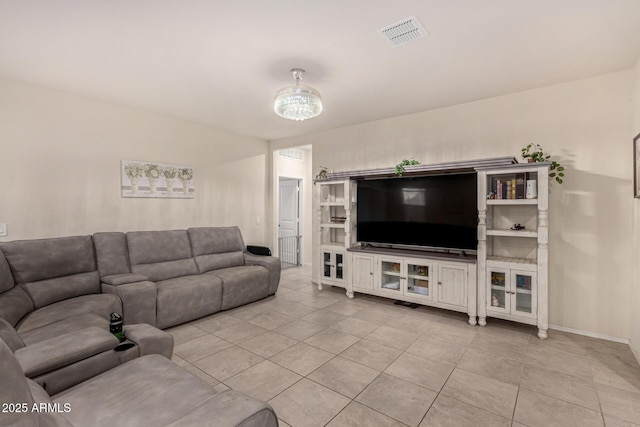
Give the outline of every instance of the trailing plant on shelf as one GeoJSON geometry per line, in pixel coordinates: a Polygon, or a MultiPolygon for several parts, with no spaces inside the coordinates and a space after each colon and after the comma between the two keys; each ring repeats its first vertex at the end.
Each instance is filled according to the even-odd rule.
{"type": "Polygon", "coordinates": [[[324,166],[320,166],[320,170],[316,176],[315,175],[315,179],[319,180],[323,179],[327,179],[327,173],[329,172],[329,168],[324,166]]]}
{"type": "Polygon", "coordinates": [[[418,165],[420,164],[420,162],[412,158],[413,159],[405,159],[395,166],[395,172],[400,178],[402,175],[405,171],[405,166],[418,165]]]}
{"type": "Polygon", "coordinates": [[[549,177],[554,178],[559,184],[563,184],[564,172],[565,168],[561,164],[554,160],[550,160],[551,155],[545,154],[542,148],[539,144],[529,144],[521,149],[521,155],[523,159],[526,159],[530,162],[542,162],[551,161],[549,177]]]}

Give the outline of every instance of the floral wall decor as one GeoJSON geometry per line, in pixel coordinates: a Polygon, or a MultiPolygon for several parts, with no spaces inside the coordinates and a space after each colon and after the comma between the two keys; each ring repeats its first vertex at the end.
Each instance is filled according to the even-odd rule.
{"type": "Polygon", "coordinates": [[[121,187],[122,197],[151,198],[194,198],[195,191],[194,178],[194,168],[178,165],[153,163],[147,162],[123,160],[121,163],[121,187]]]}

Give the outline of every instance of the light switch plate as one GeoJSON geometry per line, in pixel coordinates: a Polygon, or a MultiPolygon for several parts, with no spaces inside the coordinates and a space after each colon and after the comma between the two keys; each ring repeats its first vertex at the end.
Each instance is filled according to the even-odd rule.
{"type": "Polygon", "coordinates": [[[0,237],[6,237],[7,235],[7,224],[5,223],[0,223],[0,237]]]}

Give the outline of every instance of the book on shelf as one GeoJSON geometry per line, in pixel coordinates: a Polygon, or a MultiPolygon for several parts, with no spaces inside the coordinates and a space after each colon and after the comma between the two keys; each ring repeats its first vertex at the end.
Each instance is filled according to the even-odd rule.
{"type": "Polygon", "coordinates": [[[525,197],[526,181],[526,174],[522,173],[524,174],[517,174],[516,177],[516,199],[524,199],[525,197]]]}
{"type": "Polygon", "coordinates": [[[516,174],[509,177],[499,178],[495,178],[492,180],[491,187],[492,198],[497,199],[505,199],[512,200],[525,198],[525,194],[527,177],[525,173],[521,174],[516,174]]]}

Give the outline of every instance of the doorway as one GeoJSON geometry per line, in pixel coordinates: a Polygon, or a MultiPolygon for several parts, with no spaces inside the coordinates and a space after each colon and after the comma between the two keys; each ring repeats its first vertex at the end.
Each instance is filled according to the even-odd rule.
{"type": "Polygon", "coordinates": [[[301,265],[301,247],[300,243],[301,237],[301,216],[300,195],[302,179],[284,177],[280,176],[279,181],[278,222],[278,241],[279,255],[281,262],[283,268],[292,267],[301,265]]]}

